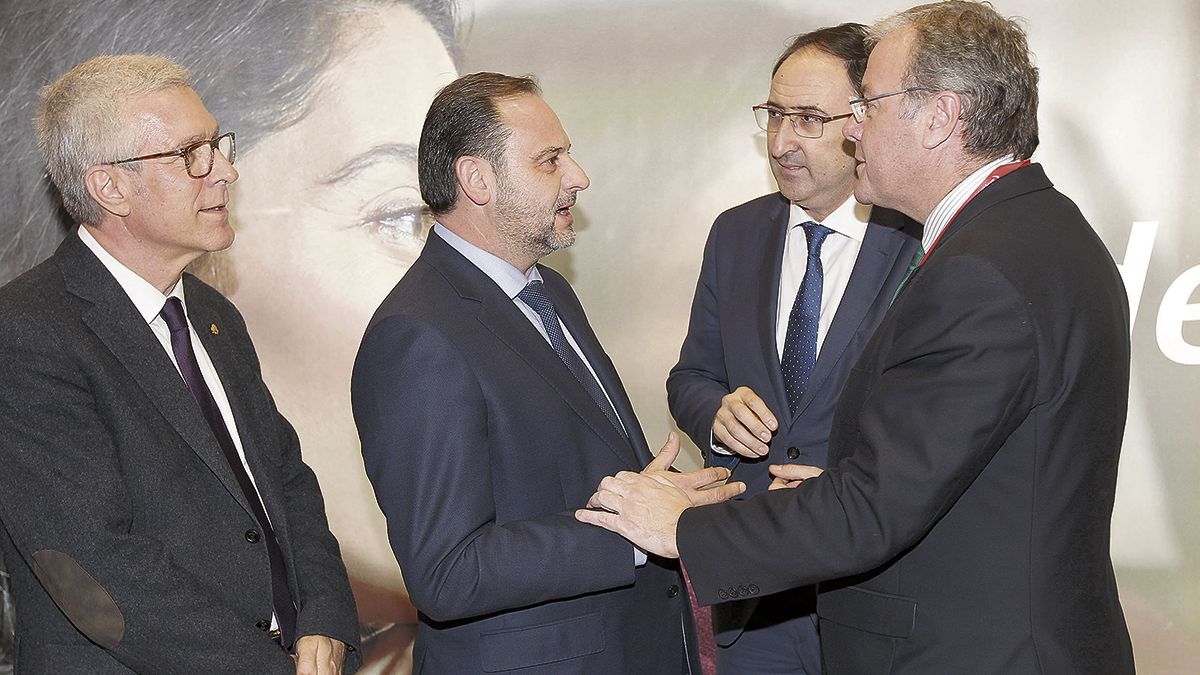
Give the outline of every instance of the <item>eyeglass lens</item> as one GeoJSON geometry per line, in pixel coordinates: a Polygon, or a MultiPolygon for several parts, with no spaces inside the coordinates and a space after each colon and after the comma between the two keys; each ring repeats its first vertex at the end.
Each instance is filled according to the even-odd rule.
{"type": "Polygon", "coordinates": [[[194,177],[204,177],[211,173],[214,161],[214,143],[223,156],[232,164],[235,158],[234,137],[230,134],[225,134],[212,141],[206,141],[191,148],[188,154],[188,174],[194,177]]]}
{"type": "Polygon", "coordinates": [[[810,115],[798,114],[787,114],[765,108],[754,108],[756,120],[760,128],[771,133],[777,133],[786,117],[791,120],[793,129],[798,136],[809,138],[819,138],[822,134],[824,124],[821,119],[810,115]]]}

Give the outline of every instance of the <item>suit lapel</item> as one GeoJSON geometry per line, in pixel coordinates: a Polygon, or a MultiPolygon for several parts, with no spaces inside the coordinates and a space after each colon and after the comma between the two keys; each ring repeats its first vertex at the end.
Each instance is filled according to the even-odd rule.
{"type": "Polygon", "coordinates": [[[624,453],[626,447],[633,450],[639,468],[651,460],[652,456],[631,403],[615,369],[583,313],[578,310],[577,299],[561,297],[556,284],[546,286],[551,295],[562,321],[576,341],[586,360],[592,367],[600,383],[607,394],[625,430],[624,435],[612,425],[594,403],[588,409],[589,414],[594,410],[600,414],[595,419],[604,421],[605,425],[599,431],[609,445],[624,453]]]}
{"type": "Polygon", "coordinates": [[[891,289],[886,282],[897,263],[904,240],[891,230],[870,222],[848,283],[822,345],[807,387],[797,408],[796,417],[800,416],[821,389],[872,308],[883,294],[891,294],[891,289]]]}
{"type": "MultiPolygon", "coordinates": [[[[941,248],[960,231],[969,225],[974,219],[992,206],[1024,194],[1053,187],[1040,164],[1036,163],[1017,170],[997,180],[985,188],[963,206],[961,210],[950,222],[937,244],[929,255],[929,260],[934,259],[941,248]]],[[[920,267],[913,275],[920,272],[920,267]]]]}
{"type": "MultiPolygon", "coordinates": [[[[489,331],[527,363],[607,446],[624,466],[640,468],[639,458],[629,443],[612,424],[529,320],[488,276],[436,235],[431,235],[427,241],[421,256],[448,279],[465,301],[477,305],[476,319],[489,331]]],[[[579,335],[572,329],[573,336],[579,341],[579,335]]],[[[558,309],[558,298],[553,298],[558,309]]]]}
{"type": "Polygon", "coordinates": [[[59,265],[69,291],[93,304],[82,316],[84,322],[127,370],[159,412],[235,498],[249,513],[249,508],[210,428],[181,376],[161,345],[128,296],[103,265],[76,235],[70,233],[60,249],[59,265]]]}
{"type": "Polygon", "coordinates": [[[771,410],[776,411],[780,414],[788,408],[781,367],[778,356],[777,331],[778,312],[781,302],[792,302],[794,298],[783,299],[779,297],[779,287],[782,269],[790,205],[781,195],[779,202],[780,206],[766,215],[770,223],[765,240],[760,249],[762,257],[758,261],[758,270],[772,270],[771,275],[755,274],[748,275],[758,286],[754,295],[756,312],[754,319],[757,328],[760,347],[759,351],[764,360],[763,364],[771,385],[771,391],[758,394],[774,399],[767,402],[771,410]]]}
{"type": "MultiPolygon", "coordinates": [[[[189,319],[219,377],[234,418],[237,437],[240,443],[256,487],[267,513],[281,513],[284,505],[274,503],[275,493],[270,489],[274,482],[275,470],[265,464],[263,450],[271,440],[263,436],[268,426],[260,421],[268,412],[258,405],[251,386],[257,382],[246,375],[253,372],[249,365],[242,362],[230,341],[231,332],[221,332],[220,327],[222,322],[215,309],[202,301],[200,293],[187,293],[189,319]],[[210,326],[218,326],[218,332],[214,335],[210,326]]],[[[284,530],[286,519],[275,518],[272,522],[274,530],[284,530]]],[[[194,285],[190,276],[185,274],[185,285],[189,289],[194,285]]],[[[236,494],[239,498],[242,494],[235,480],[236,494]]],[[[245,501],[241,498],[244,507],[253,515],[245,501]]]]}

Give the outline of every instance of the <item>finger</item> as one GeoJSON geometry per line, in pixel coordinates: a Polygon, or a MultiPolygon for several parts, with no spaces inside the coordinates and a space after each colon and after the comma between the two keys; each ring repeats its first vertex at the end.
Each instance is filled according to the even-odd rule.
{"type": "Polygon", "coordinates": [[[818,467],[808,465],[790,464],[784,464],[780,465],[770,465],[768,468],[769,473],[774,477],[784,479],[790,481],[802,481],[816,477],[822,474],[824,470],[818,467]]]}
{"type": "Polygon", "coordinates": [[[744,483],[738,481],[708,489],[696,491],[689,494],[694,506],[699,506],[718,503],[726,501],[743,493],[746,487],[744,483]]]}
{"type": "Polygon", "coordinates": [[[700,488],[728,478],[730,474],[729,469],[722,467],[711,467],[686,473],[674,474],[670,476],[672,483],[679,487],[686,489],[691,489],[700,488]]]}
{"type": "Polygon", "coordinates": [[[753,438],[752,434],[743,430],[735,418],[730,426],[722,422],[714,422],[713,431],[714,437],[729,451],[741,456],[754,459],[761,456],[769,450],[765,445],[753,438]],[[735,429],[741,430],[741,437],[735,437],[731,431],[735,429]]]}
{"type": "Polygon", "coordinates": [[[672,431],[668,435],[667,441],[661,449],[657,456],[646,466],[645,471],[667,471],[671,467],[678,456],[680,448],[680,442],[677,434],[672,431]]]}
{"type": "MultiPolygon", "coordinates": [[[[778,422],[775,416],[762,398],[757,395],[758,394],[748,387],[742,387],[738,390],[742,392],[742,401],[762,422],[769,430],[774,431],[778,429],[778,422]]],[[[768,438],[763,440],[769,440],[769,435],[768,438]]]]}
{"type": "Polygon", "coordinates": [[[594,494],[588,505],[592,509],[596,509],[613,514],[619,514],[624,503],[624,497],[608,490],[601,490],[594,494]]]}
{"type": "Polygon", "coordinates": [[[297,675],[317,675],[318,671],[317,666],[317,643],[306,636],[297,641],[295,658],[297,675]]]}
{"type": "Polygon", "coordinates": [[[755,437],[757,441],[764,443],[769,442],[771,435],[771,430],[765,425],[758,412],[750,407],[744,401],[738,405],[732,406],[731,411],[744,429],[755,437]]]}
{"type": "Polygon", "coordinates": [[[600,527],[616,533],[623,535],[622,524],[619,515],[598,511],[581,509],[575,511],[575,516],[578,521],[600,527]]]}
{"type": "Polygon", "coordinates": [[[317,675],[333,675],[333,664],[331,658],[332,643],[328,638],[323,638],[318,640],[316,656],[317,675]]]}
{"type": "MultiPolygon", "coordinates": [[[[765,440],[751,429],[747,427],[741,419],[734,419],[731,425],[727,425],[731,435],[755,457],[759,457],[765,455],[769,452],[769,447],[765,441],[769,441],[769,432],[765,440]]],[[[766,428],[758,425],[761,430],[766,428]]]]}
{"type": "Polygon", "coordinates": [[[602,497],[600,496],[600,492],[595,492],[589,499],[586,505],[586,508],[596,510],[600,510],[612,513],[617,513],[615,510],[609,509],[601,505],[602,497]]]}
{"type": "Polygon", "coordinates": [[[774,478],[768,487],[768,491],[787,488],[789,487],[788,481],[784,479],[780,478],[774,478]]]}

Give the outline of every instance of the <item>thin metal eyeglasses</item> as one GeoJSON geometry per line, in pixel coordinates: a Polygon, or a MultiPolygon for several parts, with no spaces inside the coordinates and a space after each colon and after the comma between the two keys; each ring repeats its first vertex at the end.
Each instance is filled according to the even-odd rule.
{"type": "Polygon", "coordinates": [[[832,116],[825,116],[809,111],[785,112],[774,106],[766,104],[752,106],[758,126],[769,133],[777,133],[781,127],[784,118],[789,118],[791,122],[793,131],[799,136],[805,138],[818,138],[822,136],[824,125],[830,122],[850,117],[853,113],[848,113],[832,116]]]}
{"type": "Polygon", "coordinates": [[[907,94],[916,91],[936,91],[930,88],[917,86],[919,87],[910,87],[895,91],[868,97],[860,98],[849,97],[849,103],[853,115],[858,123],[862,123],[865,119],[867,108],[866,104],[877,100],[902,94],[907,94]]]}
{"type": "Polygon", "coordinates": [[[177,156],[184,158],[185,168],[189,176],[195,178],[205,178],[210,174],[215,164],[215,152],[220,151],[230,164],[234,164],[236,153],[235,132],[228,132],[211,139],[200,140],[177,149],[109,162],[113,165],[177,156]]]}

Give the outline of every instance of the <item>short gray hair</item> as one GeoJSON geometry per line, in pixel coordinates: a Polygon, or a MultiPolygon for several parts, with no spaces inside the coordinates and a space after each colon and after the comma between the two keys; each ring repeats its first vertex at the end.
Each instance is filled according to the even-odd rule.
{"type": "MultiPolygon", "coordinates": [[[[868,38],[870,48],[895,30],[912,27],[915,38],[906,71],[904,86],[956,92],[964,100],[961,118],[964,122],[966,150],[979,158],[992,159],[1011,154],[1018,159],[1028,159],[1038,146],[1038,70],[1032,63],[1025,32],[1016,21],[999,15],[988,2],[949,0],[914,7],[882,20],[871,27],[868,38]]],[[[928,94],[916,92],[908,95],[910,101],[928,94]]]]}
{"type": "Polygon", "coordinates": [[[41,91],[41,104],[36,119],[38,145],[52,181],[61,194],[65,210],[78,223],[98,224],[103,212],[87,191],[83,174],[89,167],[130,157],[138,151],[138,129],[131,128],[122,105],[128,97],[152,93],[172,87],[189,86],[188,72],[169,58],[146,55],[115,55],[95,57],[78,65],[41,91]]]}

